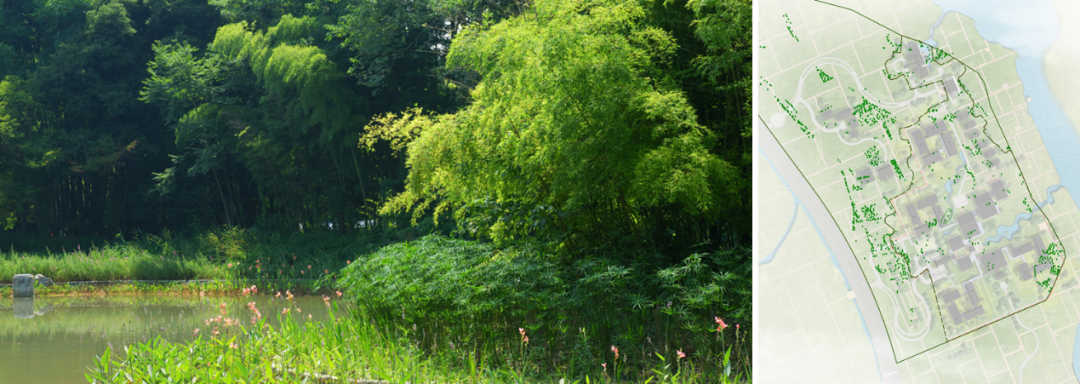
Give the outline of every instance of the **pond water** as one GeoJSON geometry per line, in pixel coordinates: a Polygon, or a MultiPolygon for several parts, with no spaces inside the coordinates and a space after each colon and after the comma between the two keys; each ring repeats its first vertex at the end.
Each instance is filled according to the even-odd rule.
{"type": "Polygon", "coordinates": [[[289,316],[306,321],[324,321],[328,312],[321,296],[297,296],[290,300],[264,295],[229,297],[131,296],[0,299],[0,383],[67,383],[86,382],[84,374],[109,344],[122,358],[124,346],[153,339],[157,335],[169,341],[186,341],[192,339],[196,327],[204,337],[213,330],[214,323],[207,327],[205,321],[220,315],[223,302],[228,317],[237,319],[246,325],[252,317],[246,303],[254,301],[261,314],[273,324],[284,309],[290,308],[289,316]]]}

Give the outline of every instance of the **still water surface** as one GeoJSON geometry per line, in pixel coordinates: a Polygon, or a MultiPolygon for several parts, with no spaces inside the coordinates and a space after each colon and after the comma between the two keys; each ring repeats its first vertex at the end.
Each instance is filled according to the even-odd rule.
{"type": "Polygon", "coordinates": [[[213,324],[208,328],[204,322],[221,314],[220,304],[224,303],[228,316],[247,324],[252,316],[245,305],[253,300],[263,316],[275,324],[278,315],[286,308],[291,308],[289,316],[306,321],[324,321],[328,316],[322,297],[300,296],[287,300],[266,295],[256,295],[247,297],[124,296],[19,299],[5,298],[0,300],[0,384],[15,383],[72,383],[87,382],[83,374],[109,344],[122,358],[124,346],[149,340],[158,336],[170,341],[184,341],[192,339],[194,330],[198,328],[204,337],[212,331],[213,324]]]}

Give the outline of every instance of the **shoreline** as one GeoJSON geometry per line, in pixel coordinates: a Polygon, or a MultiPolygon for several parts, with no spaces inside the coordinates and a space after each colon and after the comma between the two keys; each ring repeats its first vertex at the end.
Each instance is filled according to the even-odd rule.
{"type": "MultiPolygon", "coordinates": [[[[218,280],[205,279],[201,280],[123,280],[59,282],[47,287],[36,285],[34,297],[53,297],[116,294],[206,294],[217,295],[243,291],[250,285],[259,286],[267,292],[283,290],[289,290],[298,295],[309,295],[334,292],[330,286],[313,286],[319,279],[275,280],[271,281],[243,279],[235,280],[218,280]]],[[[0,299],[14,298],[12,284],[0,284],[0,299]]]]}

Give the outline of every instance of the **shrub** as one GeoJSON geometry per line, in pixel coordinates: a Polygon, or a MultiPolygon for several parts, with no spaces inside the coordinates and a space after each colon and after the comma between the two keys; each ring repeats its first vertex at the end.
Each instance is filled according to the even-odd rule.
{"type": "Polygon", "coordinates": [[[481,242],[430,236],[412,242],[390,245],[350,265],[338,285],[354,299],[360,310],[385,326],[400,328],[413,343],[435,356],[441,356],[451,348],[486,351],[491,366],[538,373],[558,372],[573,377],[604,374],[600,363],[645,377],[652,374],[651,368],[665,364],[661,355],[674,362],[676,350],[686,351],[703,381],[721,380],[725,352],[733,346],[732,370],[749,374],[750,346],[744,341],[751,319],[751,264],[748,250],[740,249],[688,256],[679,264],[660,268],[651,264],[621,265],[622,255],[591,256],[563,264],[552,260],[566,260],[525,246],[501,249],[481,242]],[[739,332],[718,330],[720,317],[733,326],[740,323],[739,332]],[[615,362],[612,347],[621,348],[620,360],[615,362]]]}
{"type": "Polygon", "coordinates": [[[339,283],[368,313],[384,321],[400,319],[402,324],[439,325],[425,331],[420,343],[433,347],[443,339],[464,343],[500,339],[498,331],[519,327],[518,319],[529,318],[553,320],[549,309],[557,306],[565,289],[554,265],[539,258],[534,254],[515,250],[499,250],[490,245],[471,241],[450,239],[438,236],[427,236],[412,242],[397,243],[383,248],[366,259],[351,265],[339,283]]]}

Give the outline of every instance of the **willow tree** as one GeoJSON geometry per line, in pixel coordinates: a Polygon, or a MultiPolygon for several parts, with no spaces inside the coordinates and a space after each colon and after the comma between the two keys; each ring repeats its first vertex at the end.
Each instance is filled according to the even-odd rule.
{"type": "Polygon", "coordinates": [[[448,68],[473,72],[476,83],[466,85],[471,104],[454,114],[433,115],[412,109],[401,116],[390,115],[374,120],[360,144],[367,145],[380,138],[405,139],[409,173],[405,190],[382,207],[384,213],[409,210],[418,215],[433,207],[437,217],[451,211],[464,228],[497,241],[539,236],[559,247],[572,251],[609,244],[646,245],[656,232],[671,232],[663,220],[667,211],[694,220],[707,220],[741,202],[737,169],[709,151],[710,132],[698,124],[695,111],[669,76],[659,66],[679,48],[666,32],[645,23],[645,9],[636,2],[597,0],[540,0],[521,15],[493,24],[472,25],[455,37],[448,56],[448,68]]]}

